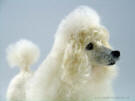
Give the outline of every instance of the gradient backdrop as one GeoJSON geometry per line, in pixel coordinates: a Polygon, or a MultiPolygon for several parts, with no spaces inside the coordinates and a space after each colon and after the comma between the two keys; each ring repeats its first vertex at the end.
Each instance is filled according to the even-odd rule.
{"type": "Polygon", "coordinates": [[[53,43],[55,33],[58,25],[61,20],[71,11],[75,8],[80,5],[87,5],[93,8],[98,12],[101,17],[102,23],[107,27],[110,32],[110,42],[113,47],[121,51],[121,58],[118,64],[119,68],[119,74],[113,85],[115,92],[116,96],[118,97],[117,100],[122,101],[128,101],[135,98],[135,61],[135,5],[135,0],[0,0],[0,97],[1,101],[5,101],[6,90],[11,79],[18,73],[19,69],[10,69],[7,64],[5,51],[8,45],[13,42],[17,41],[22,38],[25,38],[31,40],[39,46],[41,50],[41,55],[40,60],[34,67],[33,65],[33,70],[37,68],[37,67],[47,55],[51,48],[53,43]]]}

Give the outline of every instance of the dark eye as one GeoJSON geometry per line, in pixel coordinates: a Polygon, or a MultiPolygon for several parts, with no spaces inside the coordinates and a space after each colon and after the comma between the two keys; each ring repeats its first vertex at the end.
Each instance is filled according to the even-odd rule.
{"type": "Polygon", "coordinates": [[[93,43],[89,43],[86,47],[87,50],[92,50],[93,48],[93,43]]]}

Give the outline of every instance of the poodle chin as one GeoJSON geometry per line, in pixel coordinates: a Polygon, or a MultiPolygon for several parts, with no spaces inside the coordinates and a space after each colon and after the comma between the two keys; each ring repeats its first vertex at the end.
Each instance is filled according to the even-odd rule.
{"type": "Polygon", "coordinates": [[[39,51],[38,47],[31,42],[27,40],[22,40],[14,44],[10,45],[7,51],[7,57],[9,65],[13,67],[15,66],[20,67],[21,72],[15,77],[13,79],[8,87],[7,96],[8,101],[112,101],[111,97],[115,97],[114,96],[111,83],[113,79],[117,73],[117,69],[115,63],[119,60],[120,56],[120,51],[112,49],[109,43],[109,33],[105,27],[100,23],[100,18],[97,13],[97,12],[90,8],[86,6],[80,6],[72,12],[63,20],[61,22],[55,35],[55,39],[53,47],[48,56],[34,73],[30,70],[30,66],[36,62],[39,57],[39,51]]]}

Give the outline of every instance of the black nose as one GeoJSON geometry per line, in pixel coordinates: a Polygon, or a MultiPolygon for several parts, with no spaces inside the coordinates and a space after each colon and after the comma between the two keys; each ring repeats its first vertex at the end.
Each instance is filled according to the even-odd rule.
{"type": "Polygon", "coordinates": [[[118,58],[120,55],[120,51],[112,51],[111,53],[114,58],[118,58]]]}

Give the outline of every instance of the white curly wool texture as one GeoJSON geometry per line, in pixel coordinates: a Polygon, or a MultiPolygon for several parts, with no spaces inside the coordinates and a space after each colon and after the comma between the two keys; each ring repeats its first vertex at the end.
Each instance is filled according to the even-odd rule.
{"type": "Polygon", "coordinates": [[[91,8],[90,8],[86,6],[81,6],[79,7],[73,11],[67,16],[66,15],[65,19],[63,19],[59,26],[55,36],[56,37],[56,41],[60,40],[64,40],[64,41],[68,40],[69,36],[74,33],[74,34],[80,32],[82,30],[88,29],[89,27],[94,26],[100,26],[100,18],[96,11],[91,8]]]}
{"type": "Polygon", "coordinates": [[[38,60],[40,53],[38,47],[30,41],[26,40],[20,40],[20,41],[14,44],[11,44],[7,49],[7,59],[10,66],[13,67],[17,66],[21,68],[28,67],[33,64],[38,60]]]}
{"type": "MultiPolygon", "coordinates": [[[[98,69],[92,70],[91,67],[91,61],[89,61],[86,54],[85,53],[84,48],[79,48],[83,46],[82,45],[82,44],[79,45],[80,41],[75,42],[77,39],[82,38],[82,40],[86,40],[86,38],[90,36],[94,40],[97,33],[94,37],[90,35],[92,34],[84,34],[84,37],[80,37],[79,34],[83,29],[84,33],[86,31],[91,27],[95,27],[100,30],[100,20],[98,15],[95,11],[90,8],[86,6],[81,6],[70,13],[67,17],[63,19],[59,26],[55,36],[55,41],[53,47],[53,48],[50,53],[35,73],[33,77],[29,82],[26,91],[26,101],[98,101],[105,101],[103,100],[90,99],[97,96],[112,96],[112,93],[111,88],[108,82],[110,81],[109,79],[112,74],[112,70],[109,70],[112,68],[107,68],[103,69],[102,67],[98,69]]],[[[88,40],[90,42],[93,40],[88,40]]],[[[107,99],[107,101],[111,101],[109,100],[107,99]]],[[[105,33],[101,34],[104,35],[105,33]]]]}
{"type": "MultiPolygon", "coordinates": [[[[90,61],[86,51],[85,52],[85,47],[87,44],[86,40],[89,42],[93,41],[97,41],[97,37],[102,39],[102,35],[106,37],[106,31],[102,30],[102,27],[100,23],[100,19],[97,13],[92,9],[85,6],[81,6],[76,9],[67,16],[60,24],[56,33],[55,40],[53,47],[47,57],[35,72],[34,74],[31,74],[31,71],[25,72],[20,72],[12,81],[8,89],[7,98],[11,101],[113,101],[110,99],[97,99],[104,97],[113,97],[111,82],[114,76],[112,75],[116,73],[116,68],[110,67],[102,67],[102,65],[98,67],[92,65],[92,61],[90,61]],[[93,35],[92,32],[96,30],[97,34],[93,35]],[[101,38],[97,35],[101,33],[101,38]]],[[[27,65],[30,65],[36,61],[38,56],[38,50],[33,43],[25,40],[22,40],[16,44],[11,45],[8,49],[8,61],[11,66],[16,66],[23,67],[27,65]]],[[[106,47],[109,44],[105,44],[106,47]]]]}

